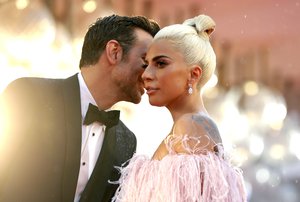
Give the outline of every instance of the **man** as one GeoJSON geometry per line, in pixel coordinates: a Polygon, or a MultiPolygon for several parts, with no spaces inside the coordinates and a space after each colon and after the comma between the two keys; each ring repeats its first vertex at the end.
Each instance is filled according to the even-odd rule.
{"type": "Polygon", "coordinates": [[[144,92],[141,76],[145,67],[144,59],[148,45],[159,28],[158,24],[141,16],[131,17],[112,15],[97,20],[89,29],[85,36],[80,63],[80,72],[74,76],[64,79],[21,78],[11,83],[4,92],[1,98],[2,108],[2,116],[5,112],[5,131],[0,136],[0,201],[7,202],[13,202],[17,201],[30,202],[106,201],[110,201],[118,185],[108,182],[118,180],[119,174],[114,166],[120,166],[131,158],[136,148],[136,139],[133,133],[120,121],[118,112],[109,114],[112,120],[89,120],[90,115],[88,111],[95,109],[108,110],[111,106],[120,101],[139,103],[144,92]]]}

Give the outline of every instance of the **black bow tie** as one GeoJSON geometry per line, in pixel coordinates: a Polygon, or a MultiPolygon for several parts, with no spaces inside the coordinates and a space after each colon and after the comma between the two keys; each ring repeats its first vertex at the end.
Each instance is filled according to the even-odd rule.
{"type": "Polygon", "coordinates": [[[118,124],[119,120],[120,112],[119,110],[115,110],[107,111],[99,110],[98,107],[95,106],[91,104],[89,104],[88,110],[85,117],[84,124],[87,125],[88,125],[96,121],[102,123],[108,127],[111,127],[118,124]]]}

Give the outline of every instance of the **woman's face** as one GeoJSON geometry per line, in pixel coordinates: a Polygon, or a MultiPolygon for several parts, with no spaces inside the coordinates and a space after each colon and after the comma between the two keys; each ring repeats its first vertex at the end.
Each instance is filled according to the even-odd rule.
{"type": "Polygon", "coordinates": [[[149,97],[149,101],[151,105],[158,106],[171,106],[175,104],[180,104],[182,100],[188,95],[187,91],[188,87],[189,72],[187,64],[185,63],[183,55],[179,51],[175,49],[171,42],[167,40],[162,39],[152,43],[147,52],[146,58],[146,62],[148,65],[144,72],[142,76],[144,82],[145,88],[149,97]]]}

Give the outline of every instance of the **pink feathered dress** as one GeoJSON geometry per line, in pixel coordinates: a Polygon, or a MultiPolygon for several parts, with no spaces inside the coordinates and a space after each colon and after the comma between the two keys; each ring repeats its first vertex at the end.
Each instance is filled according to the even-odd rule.
{"type": "MultiPolygon", "coordinates": [[[[115,202],[243,202],[247,201],[246,197],[246,193],[241,170],[231,165],[220,151],[217,154],[213,152],[202,152],[203,154],[198,154],[194,149],[188,148],[188,154],[180,154],[172,152],[172,146],[174,140],[165,142],[170,153],[161,160],[153,160],[144,155],[135,155],[130,161],[128,166],[120,168],[121,176],[118,182],[120,185],[112,201],[115,202]]],[[[189,138],[185,136],[180,140],[184,142],[189,138]]]]}

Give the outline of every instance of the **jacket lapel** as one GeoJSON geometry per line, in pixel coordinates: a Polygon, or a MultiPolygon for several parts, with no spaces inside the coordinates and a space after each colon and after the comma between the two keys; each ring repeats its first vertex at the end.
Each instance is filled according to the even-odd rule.
{"type": "Polygon", "coordinates": [[[79,84],[77,74],[67,79],[63,80],[63,89],[65,104],[66,134],[67,141],[66,148],[65,165],[63,181],[63,192],[62,201],[73,201],[74,199],[76,188],[79,171],[80,160],[81,148],[81,114],[80,95],[79,84]]]}
{"type": "Polygon", "coordinates": [[[88,202],[95,201],[102,201],[104,195],[110,185],[108,185],[108,179],[109,181],[111,175],[112,169],[116,169],[112,166],[114,166],[115,153],[116,141],[116,127],[114,127],[106,129],[102,148],[97,161],[93,172],[83,193],[82,194],[80,201],[82,202],[84,201],[88,202]]]}

